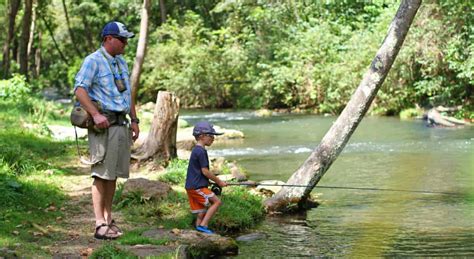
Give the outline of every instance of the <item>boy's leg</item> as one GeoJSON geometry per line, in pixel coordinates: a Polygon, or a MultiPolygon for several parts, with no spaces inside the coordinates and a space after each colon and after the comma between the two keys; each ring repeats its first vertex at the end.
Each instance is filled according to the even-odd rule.
{"type": "Polygon", "coordinates": [[[214,197],[210,197],[209,200],[211,203],[212,204],[208,209],[199,225],[207,227],[209,222],[212,217],[217,211],[222,202],[220,200],[217,196],[212,196],[214,197]]]}
{"type": "Polygon", "coordinates": [[[206,213],[204,212],[200,213],[199,213],[195,216],[197,216],[196,218],[195,227],[199,226],[200,224],[201,226],[201,223],[206,213]]]}

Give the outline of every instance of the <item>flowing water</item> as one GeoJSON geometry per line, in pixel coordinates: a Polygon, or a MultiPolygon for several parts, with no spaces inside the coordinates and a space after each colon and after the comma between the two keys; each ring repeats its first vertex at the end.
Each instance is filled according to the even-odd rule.
{"type": "MultiPolygon", "coordinates": [[[[341,256],[348,257],[381,256],[474,256],[474,127],[458,129],[429,128],[421,121],[401,121],[397,118],[375,117],[365,117],[340,155],[318,185],[423,190],[460,193],[460,195],[429,194],[316,188],[313,193],[321,205],[302,215],[283,217],[270,217],[251,232],[264,232],[268,238],[239,245],[241,257],[274,257],[341,256]]],[[[180,117],[192,123],[205,119],[221,127],[244,131],[245,139],[216,144],[209,148],[209,156],[224,156],[228,160],[235,160],[248,171],[250,179],[256,181],[272,179],[285,181],[304,161],[319,142],[336,118],[311,115],[282,115],[263,118],[257,117],[251,112],[197,112],[187,111],[180,117]]]]}

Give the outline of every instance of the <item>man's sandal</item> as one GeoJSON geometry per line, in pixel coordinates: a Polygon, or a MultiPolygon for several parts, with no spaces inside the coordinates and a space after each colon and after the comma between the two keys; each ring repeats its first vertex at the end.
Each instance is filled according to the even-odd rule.
{"type": "Polygon", "coordinates": [[[120,236],[116,233],[113,233],[110,228],[106,223],[102,223],[101,225],[96,226],[94,237],[97,239],[104,240],[112,240],[117,238],[120,236]],[[104,234],[100,234],[98,233],[101,228],[104,228],[105,226],[106,230],[104,234]]]}
{"type": "Polygon", "coordinates": [[[112,220],[110,224],[108,225],[111,231],[114,231],[118,236],[122,236],[123,235],[123,231],[117,226],[115,220],[112,220]]]}

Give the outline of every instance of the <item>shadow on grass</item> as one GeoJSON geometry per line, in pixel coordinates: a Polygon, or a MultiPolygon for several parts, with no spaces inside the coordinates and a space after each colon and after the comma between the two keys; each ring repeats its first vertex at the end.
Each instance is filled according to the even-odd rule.
{"type": "MultiPolygon", "coordinates": [[[[8,247],[17,251],[17,256],[48,255],[47,251],[42,251],[41,246],[58,239],[58,234],[50,230],[48,226],[56,228],[56,219],[63,216],[60,209],[63,205],[66,198],[60,189],[51,185],[34,181],[29,181],[20,177],[14,177],[1,173],[0,176],[0,193],[2,193],[2,199],[0,199],[0,231],[0,247],[8,247]]],[[[0,256],[8,256],[2,255],[0,251],[0,256]]]]}

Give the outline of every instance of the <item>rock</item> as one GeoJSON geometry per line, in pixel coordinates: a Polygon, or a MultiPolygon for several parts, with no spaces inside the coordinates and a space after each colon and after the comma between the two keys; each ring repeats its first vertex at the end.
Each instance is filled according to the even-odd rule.
{"type": "Polygon", "coordinates": [[[142,192],[142,196],[146,199],[160,199],[166,197],[170,191],[172,191],[171,187],[165,183],[158,181],[149,180],[144,178],[138,178],[134,179],[129,179],[125,182],[122,194],[126,196],[131,192],[142,192]]]}
{"type": "Polygon", "coordinates": [[[179,149],[184,150],[189,150],[189,151],[193,149],[193,148],[196,144],[197,143],[195,139],[194,138],[192,139],[184,139],[177,141],[176,146],[179,151],[179,149]]]}
{"type": "Polygon", "coordinates": [[[240,182],[242,181],[246,181],[247,180],[247,176],[243,173],[242,173],[237,165],[233,163],[229,163],[230,171],[231,171],[231,175],[240,182]]]}
{"type": "Polygon", "coordinates": [[[271,110],[265,109],[261,109],[256,111],[255,110],[255,115],[258,117],[269,117],[273,115],[273,112],[271,110]]]}
{"type": "Polygon", "coordinates": [[[246,242],[258,240],[267,238],[267,235],[264,233],[256,232],[258,233],[253,233],[245,235],[240,236],[236,238],[236,241],[242,242],[246,242]]]}
{"type": "Polygon", "coordinates": [[[235,179],[235,177],[229,174],[224,174],[226,175],[219,175],[217,176],[220,180],[225,181],[230,181],[234,179],[235,179]]]}
{"type": "MultiPolygon", "coordinates": [[[[136,245],[132,246],[123,246],[119,247],[124,249],[128,251],[141,258],[146,258],[150,256],[158,256],[173,253],[171,254],[175,254],[177,248],[176,246],[154,245],[136,245]]],[[[177,258],[184,258],[186,257],[185,250],[181,248],[178,252],[178,254],[177,258]]]]}
{"type": "Polygon", "coordinates": [[[146,111],[154,113],[153,112],[155,107],[155,103],[153,102],[148,102],[148,103],[141,105],[140,108],[141,111],[146,111]]]}
{"type": "Polygon", "coordinates": [[[227,255],[238,255],[238,247],[236,242],[232,238],[220,236],[219,234],[211,235],[206,234],[192,230],[181,230],[175,234],[171,231],[162,229],[153,229],[145,232],[142,235],[149,238],[157,239],[161,239],[165,238],[178,244],[182,245],[186,245],[186,257],[197,257],[204,258],[227,255]]]}
{"type": "Polygon", "coordinates": [[[263,185],[258,185],[255,189],[261,192],[270,191],[274,194],[280,191],[282,187],[278,186],[266,186],[269,185],[282,185],[286,183],[281,181],[275,180],[264,180],[266,181],[261,181],[260,184],[265,184],[263,185]]]}
{"type": "Polygon", "coordinates": [[[188,160],[189,160],[191,153],[191,151],[189,150],[181,149],[177,149],[177,155],[179,159],[188,160]]]}
{"type": "Polygon", "coordinates": [[[186,121],[182,119],[178,119],[178,128],[183,128],[190,127],[190,124],[186,121]]]}
{"type": "Polygon", "coordinates": [[[225,158],[223,157],[215,157],[210,159],[211,160],[210,163],[211,163],[210,167],[210,171],[215,174],[217,175],[222,173],[224,166],[225,162],[225,158]]]}
{"type": "MultiPolygon", "coordinates": [[[[195,138],[192,134],[193,127],[189,127],[187,128],[183,128],[178,130],[176,140],[178,149],[184,149],[191,150],[194,146],[196,142],[195,138]]],[[[222,135],[216,136],[215,143],[231,140],[242,139],[245,137],[243,132],[237,130],[227,129],[216,126],[214,125],[215,131],[225,133],[222,135]]]]}

